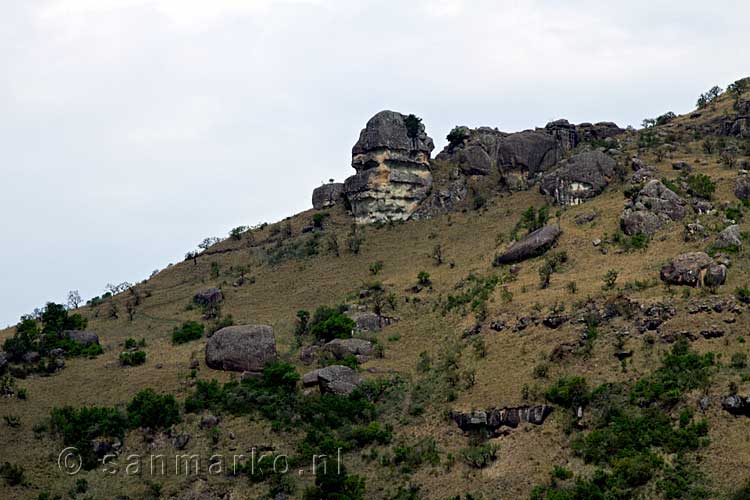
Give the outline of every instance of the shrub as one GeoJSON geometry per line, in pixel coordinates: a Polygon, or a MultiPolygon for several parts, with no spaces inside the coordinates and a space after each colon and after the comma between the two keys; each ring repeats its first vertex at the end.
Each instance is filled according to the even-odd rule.
{"type": "Polygon", "coordinates": [[[465,462],[472,467],[479,469],[484,468],[497,458],[497,446],[486,443],[477,446],[461,449],[461,455],[465,462]]]}
{"type": "Polygon", "coordinates": [[[614,288],[618,277],[619,276],[619,272],[613,269],[609,269],[605,275],[603,279],[604,283],[603,288],[605,290],[610,290],[614,288]]]}
{"type": "Polygon", "coordinates": [[[311,322],[310,331],[316,339],[327,342],[336,338],[346,338],[351,337],[352,332],[356,324],[352,319],[343,314],[338,310],[326,306],[322,306],[316,309],[311,322]]]}
{"type": "Polygon", "coordinates": [[[692,195],[709,200],[710,200],[716,188],[715,184],[709,176],[704,174],[696,174],[690,175],[687,179],[688,191],[692,195]]]}
{"type": "Polygon", "coordinates": [[[365,480],[359,476],[347,474],[343,466],[338,470],[332,466],[330,467],[325,467],[321,470],[316,471],[315,482],[315,486],[308,488],[304,493],[303,500],[328,500],[332,499],[341,500],[360,500],[364,499],[365,485],[365,480]]]}
{"type": "Polygon", "coordinates": [[[85,407],[78,409],[68,406],[61,408],[54,408],[51,413],[51,429],[61,435],[66,446],[72,446],[76,448],[81,457],[83,470],[90,470],[97,466],[97,458],[92,447],[92,440],[99,437],[105,437],[123,439],[127,425],[127,419],[122,413],[114,408],[98,407],[85,407]]]}
{"type": "Polygon", "coordinates": [[[562,407],[575,409],[586,405],[590,399],[591,395],[585,378],[577,376],[565,378],[560,379],[546,391],[545,397],[549,402],[560,405],[562,407]]]}
{"type": "Polygon", "coordinates": [[[315,213],[313,216],[312,220],[313,224],[313,227],[317,228],[321,228],[323,227],[323,223],[325,219],[330,214],[326,213],[315,213]]]}
{"type": "Polygon", "coordinates": [[[242,239],[242,234],[248,230],[248,226],[239,226],[234,228],[229,232],[229,236],[234,240],[238,241],[242,239]]]}
{"type": "Polygon", "coordinates": [[[369,271],[372,276],[376,275],[383,269],[384,265],[385,264],[381,261],[378,261],[371,263],[369,267],[369,271]]]}
{"type": "Polygon", "coordinates": [[[731,360],[731,367],[737,369],[744,369],[747,365],[747,354],[742,352],[737,352],[732,355],[731,360]]]}
{"type": "Polygon", "coordinates": [[[514,228],[511,232],[512,239],[517,239],[519,230],[524,229],[529,233],[530,233],[545,226],[549,218],[549,209],[546,205],[537,210],[534,206],[530,206],[522,213],[520,219],[516,224],[514,228]]]}
{"type": "Polygon", "coordinates": [[[419,135],[422,130],[423,130],[422,119],[413,114],[410,114],[404,118],[404,124],[407,130],[407,136],[412,139],[416,139],[419,135]]]}
{"type": "Polygon", "coordinates": [[[746,287],[739,287],[735,289],[735,296],[737,299],[739,301],[746,304],[750,303],[750,290],[746,287]]]}
{"type": "Polygon", "coordinates": [[[124,343],[124,348],[127,349],[131,349],[135,348],[137,344],[136,340],[132,338],[128,338],[124,343]]]}
{"type": "Polygon", "coordinates": [[[449,133],[446,138],[449,144],[449,147],[454,148],[459,145],[463,143],[470,135],[470,131],[468,127],[462,126],[455,126],[449,133]]]}
{"type": "Polygon", "coordinates": [[[8,486],[12,486],[23,485],[25,482],[25,472],[23,467],[17,464],[13,464],[6,461],[0,467],[0,474],[8,486]]]}
{"type": "Polygon", "coordinates": [[[204,325],[195,321],[185,321],[180,328],[175,327],[172,334],[172,342],[175,344],[182,344],[194,340],[200,339],[204,332],[204,325]]]}
{"type": "Polygon", "coordinates": [[[394,463],[401,466],[401,471],[407,473],[412,472],[417,468],[424,464],[435,465],[439,464],[439,455],[436,443],[433,438],[424,438],[411,445],[402,445],[394,448],[394,463]]]}
{"type": "Polygon", "coordinates": [[[173,395],[160,395],[151,389],[145,389],[136,394],[127,407],[128,421],[130,428],[136,428],[141,427],[155,429],[164,429],[180,422],[179,408],[173,395]]]}
{"type": "Polygon", "coordinates": [[[127,366],[138,366],[144,364],[146,359],[146,352],[139,350],[134,351],[125,351],[120,354],[119,359],[122,365],[127,366]]]}
{"type": "Polygon", "coordinates": [[[423,286],[427,286],[431,285],[431,279],[429,274],[425,271],[420,271],[417,276],[417,281],[419,285],[423,286]]]}

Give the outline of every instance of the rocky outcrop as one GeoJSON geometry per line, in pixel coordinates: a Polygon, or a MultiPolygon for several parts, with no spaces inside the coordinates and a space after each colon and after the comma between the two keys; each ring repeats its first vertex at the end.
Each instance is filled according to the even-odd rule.
{"type": "Polygon", "coordinates": [[[729,226],[720,232],[713,246],[718,249],[738,249],[742,244],[742,242],[739,225],[734,224],[729,226]]]}
{"type": "Polygon", "coordinates": [[[599,151],[589,151],[575,155],[568,160],[562,162],[558,168],[543,177],[540,184],[540,190],[543,194],[553,197],[556,203],[560,205],[576,205],[601,193],[604,189],[616,176],[616,161],[609,156],[599,151]]]}
{"type": "Polygon", "coordinates": [[[735,196],[741,200],[750,200],[750,176],[744,175],[737,178],[735,182],[734,192],[735,196]]]}
{"type": "Polygon", "coordinates": [[[722,398],[721,403],[723,409],[733,415],[738,416],[750,416],[750,397],[741,396],[734,394],[722,398]]]}
{"type": "Polygon", "coordinates": [[[603,141],[610,138],[613,138],[625,132],[625,130],[619,127],[614,122],[598,122],[594,124],[588,123],[581,123],[576,126],[576,129],[580,142],[590,142],[603,141]]]}
{"type": "Polygon", "coordinates": [[[319,210],[334,206],[342,200],[344,195],[344,183],[328,183],[314,189],[312,196],[312,202],[314,209],[319,210]]]}
{"type": "Polygon", "coordinates": [[[363,382],[356,371],[346,366],[338,365],[333,365],[315,371],[321,393],[325,394],[344,395],[349,395],[363,382]]]}
{"type": "Polygon", "coordinates": [[[554,225],[548,225],[529,234],[513,244],[503,253],[495,258],[495,265],[508,264],[518,262],[541,255],[554,245],[561,233],[560,227],[554,225]]]}
{"type": "Polygon", "coordinates": [[[451,417],[461,430],[467,432],[488,431],[492,434],[502,427],[507,427],[516,428],[520,424],[526,422],[537,425],[543,424],[546,419],[553,410],[552,406],[542,405],[536,406],[525,406],[510,408],[493,408],[486,410],[477,410],[470,412],[452,412],[451,417]]]}
{"type": "Polygon", "coordinates": [[[750,138],[750,116],[738,115],[727,119],[722,123],[721,127],[720,134],[726,136],[731,136],[741,138],[750,138]]]}
{"type": "Polygon", "coordinates": [[[620,223],[623,230],[627,235],[643,234],[651,236],[670,222],[683,219],[687,211],[685,201],[658,180],[650,180],[627,205],[621,217],[620,223]]]}
{"type": "Polygon", "coordinates": [[[194,303],[199,305],[208,306],[216,305],[222,302],[224,297],[222,291],[217,288],[210,288],[199,292],[194,295],[193,299],[194,303]]]}
{"type": "Polygon", "coordinates": [[[561,119],[547,123],[545,127],[545,132],[554,137],[555,139],[564,151],[569,151],[575,148],[580,142],[579,136],[575,125],[571,124],[565,119],[561,119]]]}
{"type": "Polygon", "coordinates": [[[62,334],[63,337],[68,339],[80,345],[87,346],[100,343],[98,335],[92,331],[84,331],[72,330],[70,331],[64,331],[62,334]]]}
{"type": "Polygon", "coordinates": [[[553,167],[562,157],[562,148],[553,137],[543,132],[531,131],[525,131],[511,134],[499,141],[497,153],[497,163],[501,173],[505,176],[507,183],[511,186],[525,187],[525,182],[535,182],[541,174],[553,167]]]}
{"type": "Polygon", "coordinates": [[[352,165],[358,173],[345,181],[344,190],[353,212],[356,222],[362,224],[392,220],[407,220],[429,194],[432,184],[432,176],[429,165],[430,155],[434,147],[432,139],[425,134],[424,126],[420,123],[410,131],[407,125],[407,116],[393,111],[382,111],[368,121],[352,151],[352,165]]]}
{"type": "Polygon", "coordinates": [[[661,268],[660,275],[661,280],[669,284],[676,285],[682,285],[694,287],[702,286],[713,287],[721,285],[725,282],[727,269],[723,264],[718,264],[709,256],[703,252],[690,252],[679,255],[661,268]]]}
{"type": "Polygon", "coordinates": [[[325,344],[322,349],[327,352],[329,352],[333,355],[335,359],[340,360],[350,356],[369,356],[373,350],[373,346],[371,342],[363,339],[353,338],[349,338],[345,339],[335,339],[325,344]]]}
{"type": "Polygon", "coordinates": [[[244,325],[226,327],[219,330],[207,340],[205,351],[205,364],[212,369],[256,373],[261,373],[266,364],[276,361],[277,356],[274,332],[271,326],[264,325],[244,325]]]}

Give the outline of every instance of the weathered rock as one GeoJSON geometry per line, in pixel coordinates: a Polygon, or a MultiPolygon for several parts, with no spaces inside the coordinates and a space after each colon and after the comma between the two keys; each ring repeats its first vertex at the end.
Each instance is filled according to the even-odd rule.
{"type": "Polygon", "coordinates": [[[305,387],[310,387],[319,385],[318,378],[318,374],[321,369],[317,369],[310,372],[305,373],[302,377],[302,385],[305,387]]]}
{"type": "Polygon", "coordinates": [[[496,264],[505,264],[517,262],[541,255],[551,248],[555,244],[561,233],[560,228],[555,225],[548,225],[529,234],[513,244],[502,254],[497,256],[495,260],[496,264]]]}
{"type": "Polygon", "coordinates": [[[516,428],[521,423],[526,422],[537,425],[541,425],[553,410],[552,406],[542,405],[536,406],[523,406],[511,408],[493,408],[486,410],[479,410],[471,412],[454,412],[450,415],[460,429],[467,432],[474,431],[486,431],[495,432],[501,427],[507,427],[516,428]]]}
{"type": "Polygon", "coordinates": [[[661,280],[673,285],[700,286],[705,286],[714,287],[723,284],[726,278],[726,266],[715,264],[712,258],[703,252],[691,252],[689,253],[681,254],[676,257],[669,263],[663,266],[660,272],[660,276],[661,280]]]}
{"type": "Polygon", "coordinates": [[[312,345],[302,348],[300,351],[299,358],[301,362],[308,365],[312,363],[315,359],[317,354],[320,349],[320,347],[316,345],[312,345]]]}
{"type": "Polygon", "coordinates": [[[692,167],[686,162],[683,161],[673,162],[672,167],[673,169],[679,171],[691,172],[692,171],[692,167]]]}
{"type": "Polygon", "coordinates": [[[626,131],[612,122],[599,122],[594,124],[588,123],[582,123],[577,125],[576,128],[580,141],[585,142],[602,141],[609,138],[613,138],[626,131]]]}
{"type": "Polygon", "coordinates": [[[219,417],[210,414],[202,417],[200,421],[199,425],[201,429],[210,429],[217,426],[220,422],[219,417]]]}
{"type": "Polygon", "coordinates": [[[575,125],[571,124],[565,119],[560,119],[547,123],[545,126],[545,131],[555,139],[564,151],[569,151],[573,149],[578,145],[579,141],[578,133],[575,125]]]}
{"type": "Polygon", "coordinates": [[[367,312],[347,312],[347,315],[356,322],[355,330],[365,332],[379,331],[383,326],[381,317],[375,313],[367,312]]]}
{"type": "Polygon", "coordinates": [[[532,182],[538,179],[540,175],[555,165],[562,157],[562,148],[553,137],[545,133],[533,131],[524,131],[508,135],[499,141],[497,153],[497,165],[501,172],[507,176],[513,174],[519,175],[520,179],[532,182]]]}
{"type": "Polygon", "coordinates": [[[323,350],[329,352],[338,360],[344,359],[349,356],[356,356],[360,355],[364,356],[368,356],[372,353],[373,347],[371,342],[363,339],[353,338],[346,339],[335,339],[327,343],[323,346],[323,350]]]}
{"type": "Polygon", "coordinates": [[[207,366],[213,369],[233,371],[244,371],[261,373],[266,364],[275,361],[277,357],[274,333],[272,327],[265,325],[243,325],[241,326],[232,326],[221,329],[207,340],[205,352],[205,361],[207,366]]]}
{"type": "Polygon", "coordinates": [[[63,337],[68,339],[76,343],[81,345],[88,346],[94,344],[99,344],[99,338],[97,334],[92,331],[87,331],[72,330],[68,331],[65,331],[62,333],[63,337]]]}
{"type": "Polygon", "coordinates": [[[711,339],[723,337],[725,333],[724,330],[714,327],[713,327],[700,331],[700,335],[706,339],[711,339]]]}
{"type": "Polygon", "coordinates": [[[65,355],[65,351],[61,348],[56,348],[49,351],[49,356],[52,358],[63,358],[65,355]]]}
{"type": "Polygon", "coordinates": [[[340,365],[331,365],[317,371],[318,382],[321,393],[328,393],[336,395],[349,395],[363,382],[356,371],[348,367],[340,365]]]}
{"type": "Polygon", "coordinates": [[[589,151],[575,155],[568,160],[561,162],[560,166],[553,171],[543,176],[540,185],[540,190],[543,194],[553,197],[556,203],[562,205],[576,205],[601,193],[604,188],[616,177],[616,161],[609,156],[598,151],[589,151]]]}
{"type": "Polygon", "coordinates": [[[750,176],[744,175],[738,177],[735,182],[734,193],[736,197],[742,200],[746,200],[750,199],[750,176]]]}
{"type": "Polygon", "coordinates": [[[0,352],[0,372],[2,372],[8,364],[8,357],[6,353],[1,351],[0,352]]]}
{"type": "Polygon", "coordinates": [[[328,183],[316,188],[313,190],[312,199],[313,207],[317,210],[331,207],[342,201],[344,194],[344,183],[328,183]]]}
{"type": "Polygon", "coordinates": [[[392,220],[407,220],[429,193],[432,183],[432,176],[429,166],[430,155],[434,147],[432,139],[427,136],[422,125],[414,138],[410,137],[406,124],[406,116],[392,111],[382,111],[374,116],[368,121],[352,151],[352,165],[358,173],[345,181],[344,191],[352,208],[356,222],[362,224],[392,220]]]}
{"type": "Polygon", "coordinates": [[[191,434],[184,433],[183,434],[179,434],[173,438],[173,444],[174,448],[178,450],[182,450],[186,447],[188,443],[191,438],[191,434]]]}
{"type": "Polygon", "coordinates": [[[544,318],[543,325],[551,329],[555,329],[559,327],[568,320],[567,316],[559,314],[553,314],[544,318]]]}
{"type": "Polygon", "coordinates": [[[736,416],[750,416],[750,397],[739,396],[735,394],[723,397],[721,403],[724,410],[736,416]]]}
{"type": "Polygon", "coordinates": [[[22,358],[23,362],[29,364],[33,364],[38,363],[40,359],[40,355],[39,352],[35,351],[30,351],[32,352],[27,352],[23,354],[22,358]]]}
{"type": "Polygon", "coordinates": [[[194,295],[193,299],[194,303],[201,305],[215,305],[221,303],[223,300],[223,294],[221,290],[217,288],[210,288],[199,292],[194,295]]]}
{"type": "Polygon", "coordinates": [[[739,248],[742,244],[742,242],[739,225],[733,225],[729,226],[720,232],[713,246],[718,249],[734,249],[739,248]]]}
{"type": "Polygon", "coordinates": [[[595,210],[590,212],[586,212],[578,215],[574,218],[574,222],[578,225],[581,225],[589,223],[596,219],[598,216],[598,214],[595,210]]]}
{"type": "Polygon", "coordinates": [[[621,227],[627,235],[644,234],[651,236],[669,222],[680,220],[686,215],[685,201],[658,180],[651,180],[626,207],[621,217],[621,227]]]}
{"type": "Polygon", "coordinates": [[[685,226],[684,236],[684,240],[688,242],[695,241],[699,241],[704,239],[708,236],[708,232],[706,228],[702,225],[697,223],[692,223],[685,226]]]}

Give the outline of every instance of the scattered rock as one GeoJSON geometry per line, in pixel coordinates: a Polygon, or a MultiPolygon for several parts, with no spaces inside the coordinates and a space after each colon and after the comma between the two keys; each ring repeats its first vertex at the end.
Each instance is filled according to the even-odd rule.
{"type": "Polygon", "coordinates": [[[191,434],[184,433],[183,434],[179,434],[173,438],[173,445],[175,449],[179,450],[183,450],[187,445],[191,438],[191,434]]]}
{"type": "Polygon", "coordinates": [[[347,395],[354,391],[362,382],[356,371],[346,366],[338,365],[331,365],[317,371],[317,375],[319,386],[321,393],[328,393],[336,395],[347,395]]]}
{"type": "Polygon", "coordinates": [[[708,395],[704,395],[699,399],[698,404],[699,407],[702,412],[705,412],[710,408],[711,404],[711,399],[708,395]]]}
{"type": "Polygon", "coordinates": [[[272,327],[265,325],[244,325],[226,327],[218,331],[207,340],[205,352],[205,362],[208,367],[219,370],[261,372],[266,364],[275,361],[277,357],[274,333],[272,327]]]}
{"type": "Polygon", "coordinates": [[[430,155],[434,147],[432,139],[426,135],[424,127],[421,123],[415,136],[411,137],[406,124],[406,115],[392,111],[380,111],[368,121],[352,151],[352,165],[358,173],[344,181],[344,190],[352,209],[356,222],[360,224],[409,219],[419,205],[429,194],[432,184],[432,176],[429,165],[430,155]]]}
{"type": "Polygon", "coordinates": [[[63,358],[65,355],[65,351],[61,348],[56,348],[49,351],[49,356],[53,358],[63,358]]]}
{"type": "Polygon", "coordinates": [[[544,194],[553,197],[556,203],[560,205],[577,205],[600,194],[604,189],[616,176],[616,162],[609,156],[598,151],[588,151],[576,155],[565,161],[561,162],[559,167],[542,177],[539,190],[544,194]]]}
{"type": "Polygon", "coordinates": [[[574,218],[574,222],[578,225],[581,225],[589,223],[596,219],[598,216],[598,214],[595,210],[590,212],[586,212],[578,215],[574,218]]]}
{"type": "Polygon", "coordinates": [[[5,368],[8,364],[8,357],[6,353],[1,351],[0,352],[0,372],[5,369],[5,368]]]}
{"type": "Polygon", "coordinates": [[[723,284],[726,278],[726,267],[722,265],[714,263],[713,259],[703,252],[688,252],[690,253],[681,254],[676,257],[669,263],[663,266],[660,272],[660,276],[661,280],[667,283],[675,285],[684,285],[693,287],[702,286],[714,287],[723,284]]]}
{"type": "Polygon", "coordinates": [[[730,395],[723,398],[721,402],[723,409],[733,415],[738,416],[750,416],[750,397],[746,397],[737,395],[730,395]]]}
{"type": "Polygon", "coordinates": [[[673,170],[688,172],[692,172],[692,168],[687,162],[681,161],[677,161],[679,162],[674,162],[672,165],[673,170]]]}
{"type": "Polygon", "coordinates": [[[315,359],[320,348],[320,347],[316,345],[312,345],[303,348],[300,350],[299,359],[302,362],[307,365],[311,364],[315,359]]]}
{"type": "Polygon", "coordinates": [[[723,337],[725,333],[724,331],[713,326],[712,328],[701,331],[700,334],[702,336],[706,339],[710,339],[723,337]]]}
{"type": "Polygon", "coordinates": [[[199,425],[201,429],[210,429],[215,427],[219,425],[220,421],[219,417],[209,414],[202,417],[199,425]]]}
{"type": "Polygon", "coordinates": [[[521,261],[541,255],[551,248],[555,244],[561,233],[560,228],[555,225],[548,225],[529,234],[513,244],[502,254],[496,257],[495,264],[507,264],[521,261]]]}
{"type": "Polygon", "coordinates": [[[310,372],[305,373],[302,377],[302,381],[303,387],[310,387],[315,386],[319,384],[318,379],[318,374],[321,369],[317,369],[310,372]]]}
{"type": "Polygon", "coordinates": [[[190,361],[189,368],[192,369],[198,369],[200,365],[199,360],[197,359],[193,359],[190,361]]]}
{"type": "Polygon", "coordinates": [[[742,175],[737,178],[735,182],[734,192],[735,196],[741,200],[750,200],[750,176],[742,175]]]}
{"type": "Polygon", "coordinates": [[[34,364],[38,363],[41,357],[40,356],[39,352],[33,351],[25,353],[24,353],[22,357],[23,362],[29,364],[34,364]]]}
{"type": "Polygon", "coordinates": [[[560,327],[563,323],[567,322],[569,318],[565,315],[553,314],[546,317],[543,321],[543,325],[549,328],[554,329],[560,327]]]}
{"type": "Polygon", "coordinates": [[[685,226],[684,237],[684,241],[689,242],[700,241],[706,239],[708,236],[708,232],[706,228],[702,225],[697,223],[692,223],[685,226]]]}
{"type": "Polygon", "coordinates": [[[632,357],[633,353],[633,351],[629,351],[622,350],[615,352],[615,356],[618,360],[622,361],[625,359],[632,357]]]}
{"type": "Polygon", "coordinates": [[[205,306],[215,305],[221,303],[223,300],[223,294],[221,290],[217,288],[210,288],[199,292],[194,295],[193,301],[197,304],[205,306]]]}
{"type": "Polygon", "coordinates": [[[334,206],[342,200],[344,196],[344,183],[329,183],[313,189],[312,200],[313,207],[317,210],[328,208],[334,206]]]}
{"type": "Polygon", "coordinates": [[[490,325],[490,329],[494,331],[502,331],[506,326],[506,322],[500,319],[498,319],[496,320],[491,321],[490,325]]]}

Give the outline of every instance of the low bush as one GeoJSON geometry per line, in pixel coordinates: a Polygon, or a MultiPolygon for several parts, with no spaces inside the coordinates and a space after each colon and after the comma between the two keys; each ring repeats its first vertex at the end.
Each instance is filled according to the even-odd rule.
{"type": "Polygon", "coordinates": [[[128,424],[132,428],[137,428],[164,429],[180,422],[180,416],[179,407],[173,395],[163,395],[157,394],[153,389],[145,389],[136,394],[127,407],[128,424]]]}
{"type": "Polygon", "coordinates": [[[125,351],[120,354],[119,359],[120,363],[124,366],[138,366],[144,364],[146,359],[146,352],[139,350],[134,351],[125,351]]]}
{"type": "Polygon", "coordinates": [[[461,452],[461,456],[467,464],[474,468],[480,469],[487,466],[497,458],[497,446],[486,443],[480,445],[462,449],[461,452]]]}
{"type": "Polygon", "coordinates": [[[68,406],[61,408],[54,408],[51,413],[51,429],[62,436],[65,445],[75,447],[81,457],[82,469],[90,470],[97,466],[97,459],[91,441],[96,438],[116,438],[122,440],[128,426],[126,416],[115,408],[97,407],[84,407],[77,409],[68,406]]]}
{"type": "Polygon", "coordinates": [[[183,323],[180,327],[175,327],[172,333],[172,342],[175,344],[182,344],[190,341],[199,339],[203,336],[204,330],[204,325],[195,321],[188,321],[183,323]]]}
{"type": "Polygon", "coordinates": [[[310,323],[310,333],[318,340],[327,342],[337,338],[350,338],[356,324],[352,319],[342,313],[341,307],[338,309],[322,306],[317,308],[310,323]]]}

